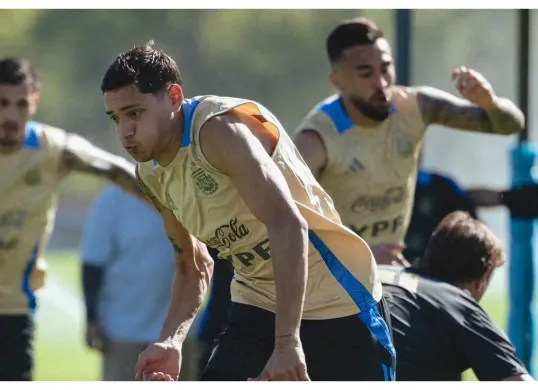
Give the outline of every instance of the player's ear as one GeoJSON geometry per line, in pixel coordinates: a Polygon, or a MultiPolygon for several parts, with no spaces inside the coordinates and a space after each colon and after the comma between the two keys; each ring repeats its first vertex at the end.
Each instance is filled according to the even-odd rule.
{"type": "Polygon", "coordinates": [[[471,292],[474,298],[478,301],[480,301],[487,289],[489,283],[489,279],[487,277],[483,277],[473,282],[472,290],[471,292]]]}
{"type": "Polygon", "coordinates": [[[40,96],[39,92],[33,92],[30,98],[29,105],[29,113],[30,117],[36,116],[35,115],[37,111],[37,108],[40,102],[40,96]]]}
{"type": "Polygon", "coordinates": [[[329,75],[329,80],[331,83],[336,89],[340,91],[342,88],[341,89],[341,84],[337,73],[333,70],[329,75]]]}
{"type": "Polygon", "coordinates": [[[170,85],[167,91],[168,96],[172,104],[174,111],[179,110],[184,99],[184,97],[182,89],[178,84],[173,84],[171,85],[170,85]]]}

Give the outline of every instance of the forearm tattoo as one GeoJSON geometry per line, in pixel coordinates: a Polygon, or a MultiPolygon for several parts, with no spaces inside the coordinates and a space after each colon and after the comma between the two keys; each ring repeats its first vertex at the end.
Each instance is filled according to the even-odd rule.
{"type": "Polygon", "coordinates": [[[524,117],[521,111],[510,100],[503,98],[497,98],[496,103],[496,107],[488,110],[472,104],[467,101],[435,88],[423,87],[418,90],[417,99],[423,118],[426,124],[438,124],[463,130],[501,134],[511,134],[517,132],[523,128],[524,124],[524,117]]]}
{"type": "Polygon", "coordinates": [[[73,149],[68,147],[62,151],[61,160],[61,166],[64,172],[69,172],[74,171],[91,174],[111,181],[127,191],[135,195],[141,196],[142,194],[137,182],[133,174],[132,164],[121,158],[108,153],[97,148],[89,148],[85,150],[73,149]]]}
{"type": "Polygon", "coordinates": [[[183,253],[183,249],[178,245],[177,244],[169,235],[168,237],[169,239],[172,244],[173,247],[176,254],[177,255],[181,255],[179,254],[183,253]]]}

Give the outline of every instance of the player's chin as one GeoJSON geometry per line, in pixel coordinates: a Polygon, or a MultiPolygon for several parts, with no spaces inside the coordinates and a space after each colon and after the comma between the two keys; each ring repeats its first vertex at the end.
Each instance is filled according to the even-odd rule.
{"type": "Polygon", "coordinates": [[[128,151],[131,156],[136,162],[141,163],[146,162],[151,160],[151,157],[146,154],[138,152],[132,152],[128,151]]]}

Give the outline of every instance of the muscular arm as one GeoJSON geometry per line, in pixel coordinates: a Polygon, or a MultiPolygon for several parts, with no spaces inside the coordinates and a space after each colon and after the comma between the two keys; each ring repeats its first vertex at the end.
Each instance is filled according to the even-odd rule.
{"type": "Polygon", "coordinates": [[[417,91],[417,101],[422,114],[423,119],[426,124],[438,124],[462,130],[508,135],[518,132],[524,127],[525,121],[524,115],[521,111],[514,103],[507,99],[498,97],[495,99],[493,107],[486,109],[473,104],[461,98],[456,97],[446,92],[430,87],[420,87],[417,91]]]}
{"type": "Polygon", "coordinates": [[[260,127],[260,123],[249,117],[244,117],[240,120],[230,116],[220,116],[212,119],[205,124],[201,133],[201,147],[208,161],[231,178],[241,196],[252,212],[267,228],[270,241],[276,289],[276,318],[275,333],[277,346],[281,340],[298,340],[300,323],[304,301],[307,275],[307,255],[308,251],[307,224],[300,214],[293,201],[284,177],[269,155],[275,144],[260,127]]]}
{"type": "Polygon", "coordinates": [[[175,253],[175,271],[173,281],[171,300],[169,310],[159,337],[159,342],[166,342],[181,346],[185,339],[195,317],[202,303],[210,282],[213,271],[213,261],[207,251],[206,247],[197,240],[184,228],[171,211],[162,205],[142,180],[136,170],[136,177],[143,192],[161,215],[165,231],[172,243],[175,253]]]}
{"type": "Polygon", "coordinates": [[[318,133],[313,130],[307,129],[297,134],[294,138],[295,145],[301,154],[306,163],[315,177],[318,178],[323,169],[326,167],[328,159],[327,155],[327,151],[322,139],[321,138],[318,133]]]}
{"type": "Polygon", "coordinates": [[[129,193],[145,200],[144,196],[140,190],[135,179],[134,170],[135,166],[121,157],[117,156],[97,147],[79,135],[73,134],[68,134],[64,151],[61,156],[60,165],[60,174],[62,177],[73,171],[88,173],[111,181],[129,193]]]}

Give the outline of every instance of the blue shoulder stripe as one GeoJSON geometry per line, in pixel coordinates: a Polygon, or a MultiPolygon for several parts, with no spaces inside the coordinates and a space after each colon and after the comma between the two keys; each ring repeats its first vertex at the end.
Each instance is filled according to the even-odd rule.
{"type": "Polygon", "coordinates": [[[339,134],[343,134],[355,125],[347,115],[344,110],[340,97],[335,98],[335,99],[328,102],[324,103],[318,107],[318,111],[321,111],[328,115],[333,122],[339,134]]]}
{"type": "MultiPolygon", "coordinates": [[[[187,99],[186,98],[182,104],[182,108],[184,116],[184,123],[183,134],[182,138],[181,147],[188,147],[191,143],[191,138],[190,138],[192,123],[192,119],[194,111],[200,102],[196,100],[187,99]]],[[[154,160],[152,160],[153,166],[158,166],[157,162],[154,160]]]]}
{"type": "Polygon", "coordinates": [[[25,140],[23,146],[24,148],[33,149],[39,149],[40,145],[39,138],[37,131],[37,126],[39,126],[39,123],[31,121],[30,121],[26,123],[25,132],[25,140]]]}
{"type": "MultiPolygon", "coordinates": [[[[351,129],[355,125],[352,121],[348,116],[345,111],[340,97],[339,96],[327,102],[322,104],[318,107],[318,111],[321,111],[328,115],[333,122],[337,130],[340,135],[351,129]]],[[[397,112],[396,106],[393,103],[390,108],[390,113],[393,114],[397,112]]]]}
{"type": "Polygon", "coordinates": [[[181,147],[188,147],[191,143],[191,138],[190,138],[192,123],[192,119],[194,112],[196,108],[200,102],[196,100],[186,100],[182,103],[182,107],[184,114],[184,123],[183,136],[182,140],[181,147]]]}

